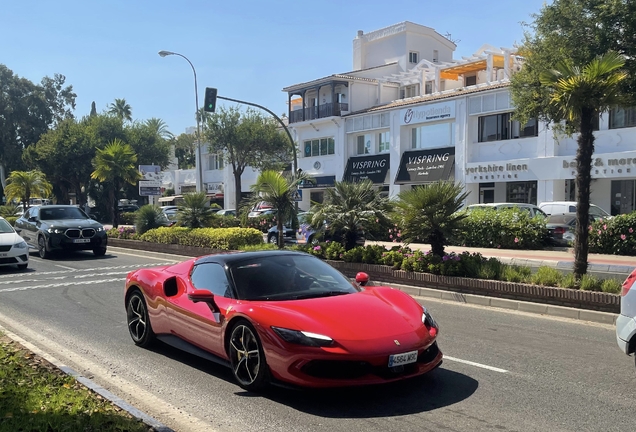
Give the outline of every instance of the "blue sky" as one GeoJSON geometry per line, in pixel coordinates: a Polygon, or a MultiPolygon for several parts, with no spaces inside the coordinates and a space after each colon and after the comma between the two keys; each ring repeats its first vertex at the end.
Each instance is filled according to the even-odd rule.
{"type": "Polygon", "coordinates": [[[132,108],[133,118],[139,120],[155,117],[163,119],[173,133],[178,134],[194,124],[194,81],[191,68],[184,59],[174,56],[162,58],[156,52],[163,50],[178,52],[189,58],[197,70],[200,106],[203,106],[204,87],[216,87],[222,96],[251,101],[266,106],[277,114],[286,112],[287,95],[280,90],[284,87],[352,69],[352,41],[360,29],[367,33],[405,20],[428,26],[459,41],[454,57],[469,56],[485,43],[500,47],[510,47],[522,41],[523,33],[521,22],[532,22],[531,14],[538,12],[546,0],[417,1],[411,0],[320,1],[312,2],[306,0],[284,1],[157,0],[151,1],[111,0],[107,2],[60,0],[56,2],[24,0],[18,1],[3,0],[0,10],[0,62],[17,74],[36,82],[46,75],[63,74],[77,93],[75,116],[80,117],[89,114],[92,100],[96,102],[97,110],[102,111],[116,98],[125,98],[132,108]]]}

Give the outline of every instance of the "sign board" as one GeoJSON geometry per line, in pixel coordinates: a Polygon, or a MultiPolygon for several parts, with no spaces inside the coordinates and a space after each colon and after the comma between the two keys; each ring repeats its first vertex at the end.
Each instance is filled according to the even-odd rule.
{"type": "Polygon", "coordinates": [[[142,176],[142,180],[150,180],[159,181],[163,179],[163,174],[159,165],[139,165],[139,171],[142,176]]]}
{"type": "Polygon", "coordinates": [[[293,193],[292,191],[292,197],[295,202],[301,202],[302,200],[302,192],[304,192],[300,189],[296,189],[293,193]]]}
{"type": "Polygon", "coordinates": [[[139,181],[139,196],[161,196],[161,181],[139,181]]]}
{"type": "Polygon", "coordinates": [[[455,115],[456,101],[449,101],[447,102],[443,102],[425,105],[404,109],[400,111],[400,125],[404,126],[406,125],[431,122],[437,121],[454,119],[455,115]]]}

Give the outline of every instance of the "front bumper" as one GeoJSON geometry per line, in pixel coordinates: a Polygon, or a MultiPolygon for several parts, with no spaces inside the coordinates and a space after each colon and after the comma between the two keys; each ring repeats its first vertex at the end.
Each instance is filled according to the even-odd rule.
{"type": "Polygon", "coordinates": [[[622,315],[618,315],[616,322],[616,337],[617,343],[619,347],[624,353],[629,355],[634,352],[630,352],[630,340],[636,336],[636,321],[633,317],[629,317],[621,314],[622,315]]]}
{"type": "Polygon", "coordinates": [[[93,237],[86,239],[82,239],[70,238],[63,234],[50,234],[46,235],[48,251],[67,251],[90,250],[98,249],[107,247],[107,235],[105,231],[96,233],[93,237]],[[81,240],[83,242],[78,242],[77,240],[81,240]]]}

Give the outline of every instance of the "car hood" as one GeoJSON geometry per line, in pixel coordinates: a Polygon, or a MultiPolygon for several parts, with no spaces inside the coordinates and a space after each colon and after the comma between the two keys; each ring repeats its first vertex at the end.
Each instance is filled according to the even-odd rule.
{"type": "Polygon", "coordinates": [[[366,340],[370,338],[385,338],[412,332],[422,328],[422,307],[413,299],[403,292],[386,287],[370,287],[361,292],[338,296],[299,300],[272,302],[250,302],[256,319],[265,324],[326,335],[336,340],[366,340]]]}
{"type": "Polygon", "coordinates": [[[12,233],[0,233],[0,245],[13,245],[23,241],[23,238],[16,233],[14,232],[10,232],[12,233]]]}
{"type": "Polygon", "coordinates": [[[42,224],[49,227],[70,228],[99,228],[103,225],[92,219],[63,219],[61,220],[49,220],[41,221],[42,224]]]}

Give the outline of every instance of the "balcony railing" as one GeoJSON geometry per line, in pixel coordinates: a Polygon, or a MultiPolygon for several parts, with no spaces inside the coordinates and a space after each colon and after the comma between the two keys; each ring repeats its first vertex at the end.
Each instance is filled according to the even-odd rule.
{"type": "Polygon", "coordinates": [[[348,111],[348,103],[327,103],[316,106],[308,107],[303,109],[291,111],[290,116],[290,123],[292,123],[334,116],[340,116],[343,111],[348,111]],[[304,113],[304,119],[303,116],[303,111],[304,113]]]}

